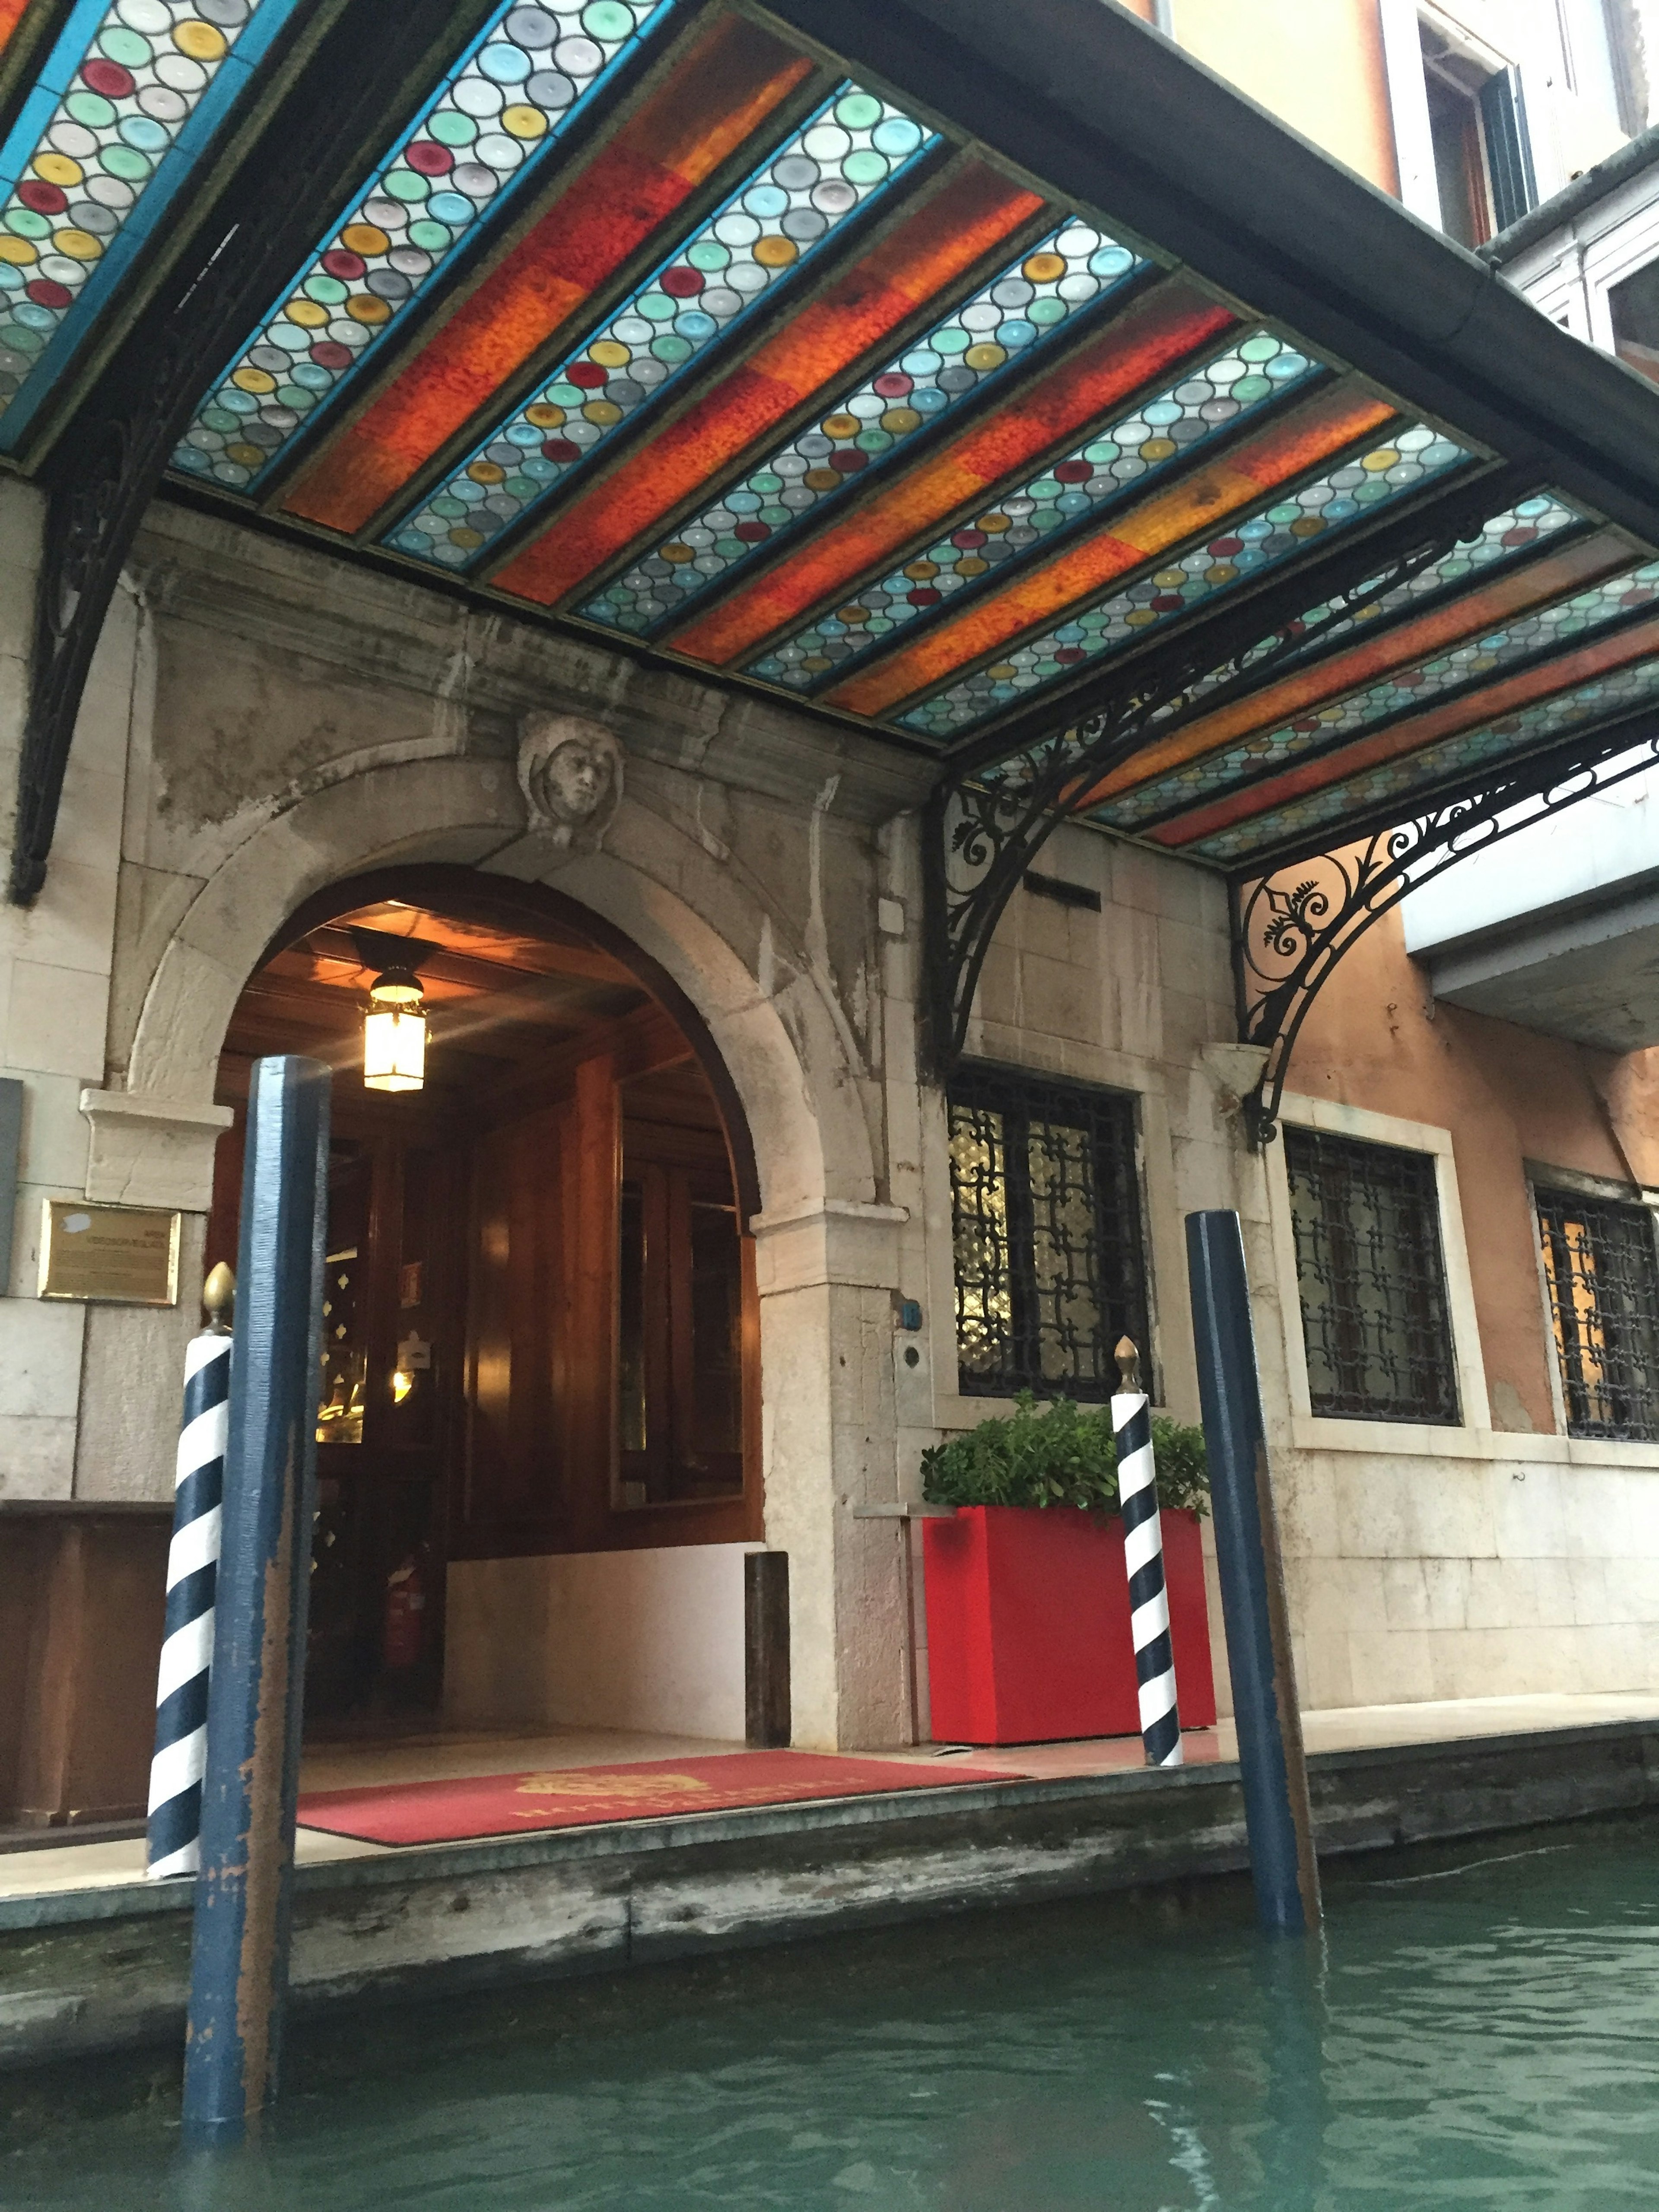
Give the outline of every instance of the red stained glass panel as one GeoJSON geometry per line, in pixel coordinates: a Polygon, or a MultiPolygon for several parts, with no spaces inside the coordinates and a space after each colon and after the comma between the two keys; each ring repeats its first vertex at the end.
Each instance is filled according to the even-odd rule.
{"type": "Polygon", "coordinates": [[[958,281],[984,257],[1042,210],[1041,198],[971,158],[953,167],[870,249],[734,370],[594,487],[495,575],[498,586],[538,605],[555,605],[657,525],[680,501],[694,495],[709,477],[770,434],[799,405],[883,340],[933,295],[958,281]]]}
{"type": "Polygon", "coordinates": [[[507,258],[437,330],[385,391],[313,462],[284,502],[289,512],[347,533],[365,527],[409,478],[483,407],[503,380],[545,345],[591,295],[811,74],[811,64],[755,25],[722,16],[574,179],[507,258]]]}
{"type": "Polygon", "coordinates": [[[878,664],[861,671],[827,696],[832,703],[865,715],[878,715],[1101,591],[1170,547],[1185,541],[1372,432],[1392,415],[1388,404],[1359,390],[1340,388],[1327,392],[1118,520],[1115,526],[1083,540],[878,664]]]}
{"type": "Polygon", "coordinates": [[[1472,696],[1455,699],[1407,722],[1397,722],[1370,736],[1207,805],[1149,833],[1159,842],[1178,848],[1234,824],[1271,811],[1370,768],[1403,757],[1442,738],[1472,728],[1593,678],[1648,659],[1659,652],[1659,619],[1564,654],[1472,696]]]}
{"type": "Polygon", "coordinates": [[[1141,301],[995,413],[975,425],[805,546],[799,554],[678,634],[675,645],[692,657],[721,666],[746,655],[765,638],[894,556],[900,547],[965,503],[981,501],[988,489],[1095,419],[1126,394],[1232,325],[1227,309],[1177,278],[1141,301]]]}

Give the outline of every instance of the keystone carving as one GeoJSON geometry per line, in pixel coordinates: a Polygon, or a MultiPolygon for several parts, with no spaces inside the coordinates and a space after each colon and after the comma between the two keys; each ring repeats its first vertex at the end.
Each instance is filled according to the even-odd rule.
{"type": "Polygon", "coordinates": [[[531,831],[547,833],[556,846],[590,851],[598,847],[623,795],[624,757],[621,744],[609,729],[594,720],[574,714],[537,713],[526,715],[520,726],[517,775],[528,811],[531,831]]]}

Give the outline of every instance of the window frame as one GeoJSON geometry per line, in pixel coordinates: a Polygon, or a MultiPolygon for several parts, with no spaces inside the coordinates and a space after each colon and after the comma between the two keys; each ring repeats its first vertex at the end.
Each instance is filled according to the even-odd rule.
{"type": "MultiPolygon", "coordinates": [[[[975,1059],[963,1062],[943,1091],[946,1215],[944,1249],[950,1285],[956,1395],[985,1412],[1028,1389],[1042,1400],[1067,1396],[1080,1404],[1104,1404],[1118,1385],[1111,1360],[1112,1344],[1121,1331],[1105,1318],[1099,1379],[1054,1376],[1005,1368],[988,1376],[975,1374],[963,1358],[961,1285],[957,1273],[957,1187],[951,1152],[951,1110],[957,1105],[975,1109],[1041,1121],[1026,1103],[1034,1094],[1058,1101],[1076,1100],[1085,1113],[1118,1112],[1124,1117],[1122,1155],[1133,1202],[1127,1214],[1134,1291],[1123,1327],[1137,1341],[1148,1390],[1157,1399],[1156,1328],[1144,1097],[1130,1087],[1080,1080],[1039,1068],[975,1059]]],[[[1027,1349],[1035,1354],[1036,1243],[1028,1241],[1024,1255],[1024,1297],[1010,1280],[1010,1306],[1025,1306],[1027,1349]]],[[[1010,1211],[1025,1239],[1032,1237],[1025,1208],[1011,1192],[1010,1211]]],[[[1103,1218],[1103,1188],[1097,1141],[1097,1236],[1103,1218]]],[[[1103,1284],[1104,1304],[1111,1301],[1110,1285],[1103,1284]]],[[[1010,1341],[1017,1341],[1016,1323],[1011,1316],[1010,1341]]]]}
{"type": "MultiPolygon", "coordinates": [[[[1302,1171],[1291,1153],[1309,1147],[1307,1166],[1325,1248],[1326,1287],[1333,1317],[1327,1326],[1323,1358],[1334,1387],[1321,1403],[1315,1392],[1311,1358],[1308,1359],[1310,1401],[1317,1418],[1380,1421],[1419,1426],[1462,1426],[1462,1411],[1437,1177],[1432,1156],[1419,1150],[1292,1124],[1284,1133],[1286,1174],[1297,1258],[1297,1288],[1306,1358],[1311,1300],[1302,1269],[1303,1237],[1293,1185],[1302,1171]],[[1367,1398],[1366,1376],[1387,1357],[1367,1341],[1364,1322],[1346,1348],[1339,1340],[1343,1334],[1344,1245],[1351,1240],[1352,1222],[1340,1225],[1335,1216],[1350,1209],[1349,1188],[1382,1194],[1386,1189],[1384,1160],[1410,1164],[1407,1172],[1419,1180],[1425,1218],[1418,1222],[1417,1194],[1401,1187],[1395,1192],[1395,1243],[1372,1255],[1371,1275],[1403,1276],[1408,1251],[1415,1267],[1414,1289],[1423,1310],[1414,1313],[1403,1306],[1387,1311],[1388,1335],[1402,1334],[1412,1396],[1367,1398]],[[1347,1182],[1330,1172],[1346,1164],[1352,1169],[1356,1155],[1376,1155],[1376,1167],[1364,1181],[1357,1169],[1347,1182]],[[1330,1205],[1334,1185],[1339,1206],[1330,1205]]],[[[1362,1254],[1354,1253],[1352,1312],[1359,1310],[1359,1288],[1366,1273],[1362,1254]]]]}
{"type": "MultiPolygon", "coordinates": [[[[1528,92],[1541,94],[1546,82],[1525,52],[1504,52],[1432,0],[1379,0],[1383,70],[1402,203],[1419,217],[1454,239],[1458,232],[1447,223],[1431,108],[1431,86],[1437,85],[1466,108],[1464,161],[1472,190],[1468,212],[1474,244],[1504,228],[1565,180],[1539,174],[1540,153],[1528,115],[1528,92]]],[[[1547,131],[1541,153],[1551,152],[1547,131]]]]}
{"type": "Polygon", "coordinates": [[[1556,1302],[1546,1244],[1544,1209],[1547,1200],[1572,1200],[1597,1208],[1619,1207],[1632,1216],[1646,1216],[1656,1314],[1659,1317],[1659,1192],[1529,1161],[1526,1164],[1528,1189],[1535,1244],[1545,1346],[1559,1434],[1577,1443],[1613,1447],[1659,1446],[1659,1388],[1655,1392],[1653,1416],[1644,1433],[1627,1423],[1593,1425],[1573,1418],[1572,1381],[1566,1370],[1566,1347],[1556,1328],[1556,1302]]]}
{"type": "Polygon", "coordinates": [[[1462,1456],[1477,1447],[1477,1434],[1492,1430],[1486,1373],[1475,1310],[1451,1135],[1447,1128],[1303,1094],[1287,1093],[1281,1103],[1280,1123],[1433,1155],[1440,1238],[1461,1420],[1457,1425],[1314,1413],[1302,1319],[1297,1254],[1284,1145],[1275,1143],[1265,1156],[1268,1223],[1290,1403],[1289,1442],[1297,1449],[1462,1456]]]}

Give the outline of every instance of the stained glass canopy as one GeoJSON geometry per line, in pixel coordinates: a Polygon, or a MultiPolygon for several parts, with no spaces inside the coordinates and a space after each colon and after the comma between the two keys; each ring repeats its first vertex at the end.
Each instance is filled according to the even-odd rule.
{"type": "MultiPolygon", "coordinates": [[[[1090,716],[1170,659],[1196,676],[1173,711],[1084,794],[1103,823],[1232,872],[1659,707],[1659,394],[1553,329],[1474,261],[1272,124],[1107,0],[511,0],[455,9],[453,40],[389,101],[308,249],[271,272],[262,307],[210,358],[170,459],[168,489],[297,536],[917,750],[991,761],[1090,716]],[[1253,608],[1279,645],[1254,677],[1236,641],[1253,608]],[[1204,641],[1226,625],[1228,680],[1205,696],[1204,641]]],[[[364,0],[0,0],[0,463],[52,479],[106,398],[99,374],[178,257],[211,240],[215,192],[277,141],[295,45],[364,0]]]]}

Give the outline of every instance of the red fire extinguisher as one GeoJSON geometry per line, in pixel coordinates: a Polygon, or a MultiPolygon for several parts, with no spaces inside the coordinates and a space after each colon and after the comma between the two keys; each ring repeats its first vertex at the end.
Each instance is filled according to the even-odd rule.
{"type": "Polygon", "coordinates": [[[423,1641],[427,1593],[420,1556],[411,1552],[392,1573],[386,1583],[383,1622],[383,1662],[387,1670],[404,1670],[416,1665],[421,1656],[423,1641]]]}

